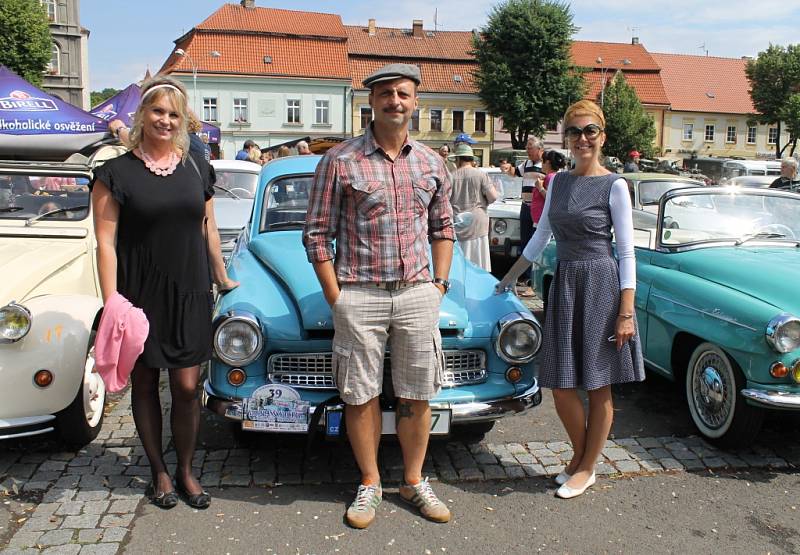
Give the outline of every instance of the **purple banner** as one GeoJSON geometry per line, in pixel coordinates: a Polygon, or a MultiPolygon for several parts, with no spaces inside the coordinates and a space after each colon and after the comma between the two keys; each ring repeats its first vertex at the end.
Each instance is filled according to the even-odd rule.
{"type": "Polygon", "coordinates": [[[90,113],[108,122],[117,119],[121,120],[126,126],[131,126],[134,114],[140,102],[141,96],[141,92],[140,87],[136,84],[131,84],[126,88],[110,98],[93,108],[90,113]]]}

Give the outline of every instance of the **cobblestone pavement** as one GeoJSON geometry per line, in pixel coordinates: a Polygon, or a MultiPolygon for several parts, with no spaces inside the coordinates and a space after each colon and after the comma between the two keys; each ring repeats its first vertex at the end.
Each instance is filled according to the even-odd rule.
{"type": "MultiPolygon", "coordinates": [[[[0,451],[0,497],[33,501],[34,510],[14,517],[17,529],[2,534],[7,542],[2,553],[113,554],[122,548],[143,499],[143,490],[149,480],[149,468],[131,419],[129,395],[123,396],[107,417],[98,439],[77,453],[0,451]]],[[[198,450],[192,464],[204,487],[272,487],[284,484],[354,483],[359,477],[348,445],[315,443],[307,453],[302,438],[288,438],[270,442],[270,447],[198,450]]],[[[796,441],[732,452],[720,451],[697,437],[640,437],[609,440],[598,463],[597,474],[605,476],[684,471],[713,471],[759,468],[790,469],[800,468],[800,444],[796,441]]],[[[520,480],[558,474],[573,454],[568,442],[477,443],[433,442],[423,471],[433,479],[454,482],[497,480],[520,480]]],[[[382,473],[388,484],[402,479],[400,449],[396,443],[388,442],[381,450],[382,473]]],[[[168,464],[175,465],[175,452],[166,444],[168,464]]]]}

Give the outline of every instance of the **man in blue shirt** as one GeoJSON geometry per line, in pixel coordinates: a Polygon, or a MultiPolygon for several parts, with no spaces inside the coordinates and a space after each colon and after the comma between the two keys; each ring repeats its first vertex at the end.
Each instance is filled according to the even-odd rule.
{"type": "Polygon", "coordinates": [[[243,160],[247,161],[249,158],[249,154],[250,150],[254,148],[259,148],[254,141],[248,139],[244,142],[243,149],[237,152],[235,159],[238,160],[243,160]]]}

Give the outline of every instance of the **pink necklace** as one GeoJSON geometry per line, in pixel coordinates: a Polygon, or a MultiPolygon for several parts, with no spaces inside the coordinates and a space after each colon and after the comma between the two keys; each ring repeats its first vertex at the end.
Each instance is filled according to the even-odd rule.
{"type": "Polygon", "coordinates": [[[152,157],[148,154],[140,147],[139,149],[142,156],[142,159],[149,171],[159,176],[167,176],[172,174],[176,169],[179,159],[176,153],[173,150],[170,154],[167,164],[159,166],[152,157]]]}

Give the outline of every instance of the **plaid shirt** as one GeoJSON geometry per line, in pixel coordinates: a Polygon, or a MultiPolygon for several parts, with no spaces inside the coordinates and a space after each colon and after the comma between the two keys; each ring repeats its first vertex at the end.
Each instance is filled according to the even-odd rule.
{"type": "Polygon", "coordinates": [[[452,209],[449,200],[451,189],[449,176],[439,155],[420,143],[407,139],[395,161],[391,161],[375,140],[370,126],[363,135],[344,142],[329,150],[318,165],[311,190],[303,239],[309,262],[317,263],[333,259],[338,281],[343,283],[398,282],[430,281],[428,246],[430,240],[442,239],[455,240],[452,209]],[[336,254],[332,247],[336,238],[336,254]]]}

